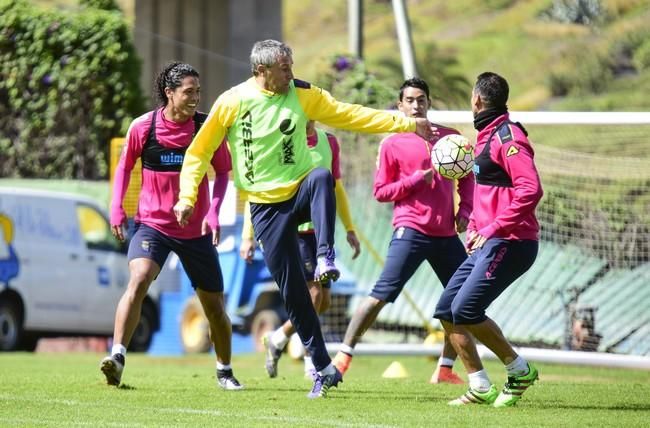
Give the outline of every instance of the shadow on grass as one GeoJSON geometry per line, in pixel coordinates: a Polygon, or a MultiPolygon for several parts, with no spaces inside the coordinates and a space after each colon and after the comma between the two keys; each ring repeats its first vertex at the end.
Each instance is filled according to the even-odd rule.
{"type": "MultiPolygon", "coordinates": [[[[390,401],[402,401],[410,403],[415,401],[422,402],[447,402],[457,397],[456,395],[447,393],[432,394],[414,393],[401,393],[396,391],[392,391],[390,397],[390,401]]],[[[386,402],[386,394],[380,391],[366,390],[342,390],[334,390],[334,394],[342,398],[350,398],[356,400],[362,398],[365,400],[375,400],[384,403],[386,402]]]]}
{"type": "Polygon", "coordinates": [[[136,387],[131,385],[121,383],[117,388],[117,389],[122,390],[137,390],[137,388],[136,387]]]}
{"type": "Polygon", "coordinates": [[[646,412],[650,412],[650,403],[634,403],[624,404],[602,405],[588,405],[564,403],[555,403],[549,404],[548,402],[544,403],[539,402],[529,402],[527,407],[534,407],[542,409],[546,409],[550,408],[559,409],[584,410],[592,411],[596,410],[611,411],[631,411],[636,412],[641,411],[646,412]]]}

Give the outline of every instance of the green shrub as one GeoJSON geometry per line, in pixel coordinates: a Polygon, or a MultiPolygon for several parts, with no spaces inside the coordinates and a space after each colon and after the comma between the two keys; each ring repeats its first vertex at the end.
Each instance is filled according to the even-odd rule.
{"type": "Polygon", "coordinates": [[[332,57],[329,61],[329,68],[317,78],[317,85],[331,92],[334,97],[343,101],[378,108],[384,108],[395,107],[396,89],[378,78],[368,71],[364,62],[350,55],[340,54],[332,57]]]}
{"type": "MultiPolygon", "coordinates": [[[[429,85],[433,108],[440,109],[465,108],[471,93],[472,85],[459,70],[459,64],[454,51],[442,49],[432,41],[416,45],[417,69],[419,76],[425,80],[429,85]]],[[[399,88],[403,81],[403,74],[401,62],[385,57],[379,64],[390,71],[388,80],[399,88]]],[[[397,92],[392,96],[397,99],[397,92]]]]}
{"type": "Polygon", "coordinates": [[[113,0],[79,0],[79,4],[86,7],[91,8],[102,10],[111,11],[120,11],[118,4],[113,0]]]}
{"type": "Polygon", "coordinates": [[[633,62],[635,67],[638,71],[642,71],[650,69],[650,40],[647,40],[635,50],[633,56],[633,62]]]}
{"type": "Polygon", "coordinates": [[[605,20],[606,16],[606,10],[602,6],[600,0],[554,0],[551,6],[541,14],[542,18],[551,21],[583,25],[590,26],[605,20]]]}
{"type": "Polygon", "coordinates": [[[561,62],[562,65],[551,71],[547,80],[548,88],[554,96],[593,94],[604,93],[614,78],[612,61],[609,56],[591,48],[584,46],[575,46],[561,62]]]}
{"type": "Polygon", "coordinates": [[[644,46],[650,38],[650,31],[645,23],[627,26],[624,32],[613,40],[609,49],[609,55],[612,60],[615,70],[621,70],[623,73],[631,71],[634,67],[637,71],[642,71],[647,60],[644,60],[644,46]]]}
{"type": "Polygon", "coordinates": [[[515,3],[515,0],[485,0],[485,5],[490,9],[494,11],[495,10],[505,9],[510,7],[511,6],[515,3]]]}
{"type": "Polygon", "coordinates": [[[139,87],[140,63],[136,56],[129,29],[120,13],[87,7],[75,12],[64,13],[53,10],[36,8],[26,0],[0,0],[0,151],[0,176],[9,177],[98,179],[107,177],[108,142],[111,137],[124,134],[132,117],[143,111],[143,101],[139,87]]]}

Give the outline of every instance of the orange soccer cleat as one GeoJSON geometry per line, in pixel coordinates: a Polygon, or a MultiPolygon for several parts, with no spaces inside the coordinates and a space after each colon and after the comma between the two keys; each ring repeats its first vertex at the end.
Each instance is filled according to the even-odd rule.
{"type": "Polygon", "coordinates": [[[462,384],[466,383],[449,367],[443,366],[438,366],[429,381],[429,383],[434,384],[444,383],[455,384],[462,384]]]}

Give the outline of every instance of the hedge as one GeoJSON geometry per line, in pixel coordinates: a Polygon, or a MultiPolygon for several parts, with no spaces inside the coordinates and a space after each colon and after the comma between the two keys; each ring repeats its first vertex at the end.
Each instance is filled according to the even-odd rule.
{"type": "Polygon", "coordinates": [[[36,7],[25,0],[0,0],[0,154],[0,177],[100,179],[107,177],[108,143],[111,137],[125,134],[131,119],[144,110],[144,101],[139,87],[140,63],[136,55],[130,30],[120,12],[115,10],[102,10],[91,7],[86,2],[75,11],[61,11],[36,7]]]}

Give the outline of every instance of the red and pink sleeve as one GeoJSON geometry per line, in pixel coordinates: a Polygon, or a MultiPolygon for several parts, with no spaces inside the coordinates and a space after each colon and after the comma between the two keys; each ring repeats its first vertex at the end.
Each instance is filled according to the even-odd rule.
{"type": "Polygon", "coordinates": [[[400,179],[399,174],[398,162],[394,158],[392,152],[391,145],[385,142],[380,145],[378,160],[373,189],[374,197],[380,202],[394,202],[402,199],[409,195],[416,184],[423,179],[424,175],[420,170],[407,177],[400,179]]]}
{"type": "Polygon", "coordinates": [[[534,161],[534,151],[528,142],[516,140],[502,145],[499,149],[496,161],[501,165],[511,178],[513,185],[514,194],[510,204],[500,209],[498,215],[490,225],[482,230],[481,235],[491,237],[497,229],[507,233],[520,223],[528,215],[535,209],[543,194],[541,183],[534,161]]]}
{"type": "Polygon", "coordinates": [[[335,180],[341,179],[340,162],[340,146],[335,136],[331,134],[327,133],[328,142],[329,142],[332,154],[332,174],[335,180]]]}
{"type": "Polygon", "coordinates": [[[136,119],[129,128],[126,138],[115,173],[113,182],[112,197],[110,209],[110,221],[111,225],[120,225],[126,222],[126,214],[122,206],[125,195],[129,185],[131,173],[136,162],[141,155],[148,133],[151,117],[150,115],[147,119],[136,119]]]}

